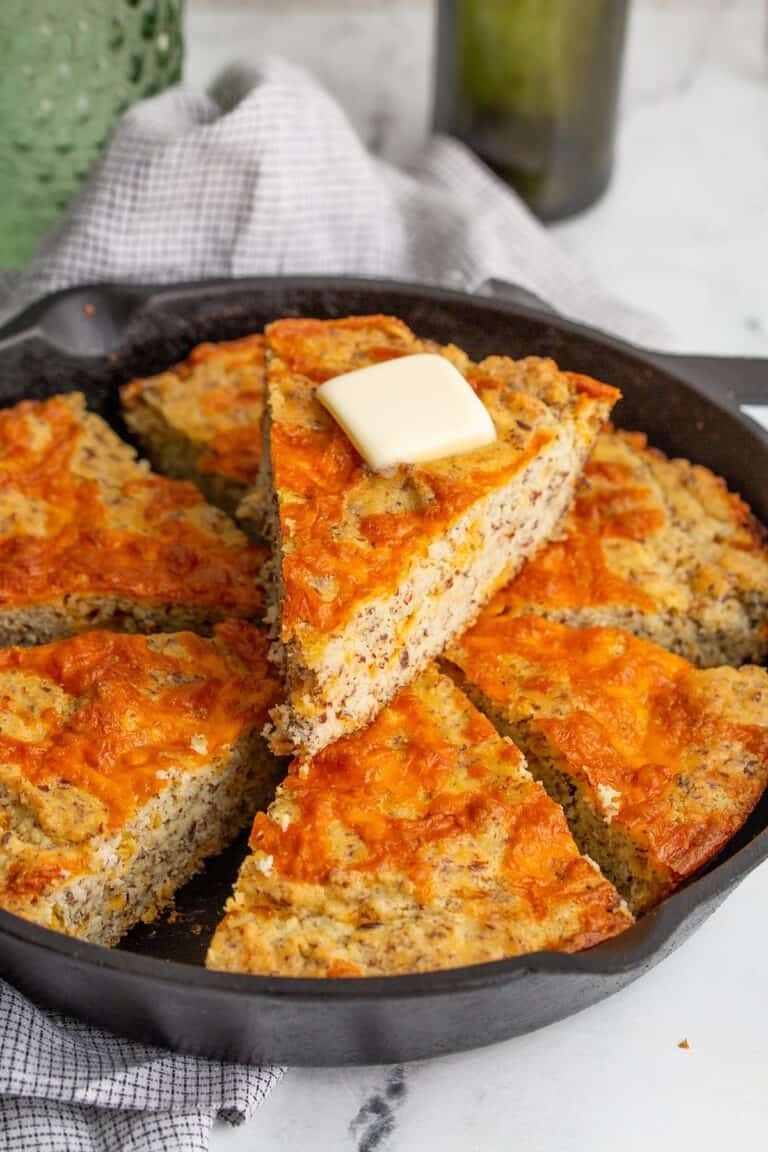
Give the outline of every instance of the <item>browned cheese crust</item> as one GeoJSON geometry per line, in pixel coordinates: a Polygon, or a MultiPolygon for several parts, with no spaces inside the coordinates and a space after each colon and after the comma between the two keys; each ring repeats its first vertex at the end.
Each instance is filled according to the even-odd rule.
{"type": "Polygon", "coordinates": [[[265,637],[246,621],[219,623],[211,640],[188,633],[144,637],[95,631],[43,647],[0,650],[0,907],[37,923],[94,942],[112,944],[140,918],[151,918],[209,855],[221,851],[270,796],[278,767],[258,734],[278,690],[267,663],[265,637]]]}
{"type": "Polygon", "coordinates": [[[127,426],[135,433],[153,466],[164,475],[193,482],[211,502],[233,516],[242,500],[258,481],[262,442],[261,423],[264,387],[264,337],[259,333],[237,340],[197,345],[186,360],[155,376],[133,380],[121,389],[122,409],[127,426]]]}
{"type": "Polygon", "coordinates": [[[38,402],[27,401],[0,412],[0,644],[33,643],[53,640],[93,627],[140,631],[188,628],[208,630],[214,621],[230,616],[261,616],[260,576],[265,551],[248,540],[221,511],[207,504],[195,486],[155,475],[100,417],[86,411],[82,395],[73,393],[38,402]]]}
{"type": "Polygon", "coordinates": [[[644,435],[609,430],[599,434],[560,537],[541,548],[505,590],[505,610],[522,614],[540,614],[567,624],[620,626],[680,654],[700,666],[764,661],[768,647],[768,554],[763,531],[742,500],[709,470],[684,460],[671,460],[647,445],[644,435]]]}
{"type": "Polygon", "coordinates": [[[592,862],[579,854],[560,809],[530,777],[518,748],[501,738],[450,681],[430,666],[363,731],[345,738],[306,761],[295,761],[268,812],[257,815],[251,837],[252,855],[244,862],[234,894],[209,949],[207,966],[231,971],[298,976],[369,976],[433,970],[490,961],[543,949],[577,951],[624,930],[632,921],[622,901],[592,862]]]}
{"type": "Polygon", "coordinates": [[[446,654],[460,682],[498,727],[523,747],[531,770],[564,807],[572,831],[582,850],[593,856],[627,900],[635,915],[646,911],[712,858],[741,826],[758,801],[768,781],[768,672],[755,666],[699,670],[680,657],[616,628],[575,628],[537,618],[507,614],[498,601],[491,604],[476,623],[446,654]]]}
{"type": "Polygon", "coordinates": [[[319,384],[330,377],[383,360],[433,349],[394,318],[377,316],[334,321],[283,320],[267,328],[267,387],[265,484],[273,488],[269,528],[275,554],[272,615],[287,686],[287,700],[274,711],[273,749],[312,752],[367,723],[389,699],[474,618],[489,597],[555,529],[566,510],[585,457],[619,393],[590,379],[559,371],[552,361],[532,358],[518,362],[493,356],[474,366],[455,346],[438,350],[463,371],[490,413],[498,435],[495,443],[475,451],[385,473],[373,473],[314,395],[319,384]]]}

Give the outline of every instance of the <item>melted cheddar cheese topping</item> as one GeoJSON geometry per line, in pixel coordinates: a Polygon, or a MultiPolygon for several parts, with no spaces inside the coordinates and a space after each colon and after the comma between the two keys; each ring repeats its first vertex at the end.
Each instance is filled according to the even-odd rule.
{"type": "Polygon", "coordinates": [[[514,894],[521,914],[520,937],[531,923],[555,925],[558,909],[567,904],[579,928],[562,946],[577,948],[613,932],[627,922],[616,894],[577,851],[561,810],[527,774],[521,754],[511,742],[501,740],[490,725],[446,678],[430,668],[383,710],[366,730],[342,739],[307,761],[295,760],[270,812],[256,816],[250,846],[266,861],[264,884],[290,882],[306,885],[354,885],[355,874],[363,883],[404,885],[424,908],[457,899],[481,923],[498,915],[499,891],[514,894]]]}
{"type": "Polygon", "coordinates": [[[448,655],[514,730],[519,725],[544,737],[563,770],[587,789],[597,808],[648,848],[653,860],[684,876],[710,856],[736,829],[762,793],[768,770],[768,697],[763,705],[766,674],[757,668],[696,670],[682,658],[614,628],[572,628],[537,617],[486,612],[448,655]]]}
{"type": "Polygon", "coordinates": [[[618,604],[632,606],[644,611],[652,611],[655,606],[654,599],[637,583],[612,570],[605,546],[607,540],[642,541],[666,524],[666,516],[655,501],[650,487],[637,484],[627,464],[605,463],[591,457],[586,463],[581,484],[567,521],[562,539],[548,543],[529,561],[504,591],[504,603],[509,606],[535,604],[548,609],[579,607],[587,605],[618,604]]]}
{"type": "Polygon", "coordinates": [[[269,674],[266,637],[246,621],[227,621],[216,625],[213,639],[182,633],[148,637],[95,631],[36,648],[13,648],[0,651],[0,758],[5,776],[13,772],[42,793],[64,786],[78,789],[102,803],[107,830],[122,826],[138,806],[167,786],[165,768],[207,763],[230,750],[246,730],[262,725],[278,694],[277,682],[269,674]]]}
{"type": "Polygon", "coordinates": [[[373,316],[334,321],[282,320],[267,328],[272,468],[279,506],[284,588],[283,639],[289,639],[295,628],[310,626],[325,632],[340,626],[361,602],[393,588],[410,561],[419,555],[473,504],[507,482],[554,440],[558,419],[553,406],[593,404],[596,399],[610,406],[619,393],[587,378],[558,372],[552,361],[511,361],[493,357],[474,367],[456,347],[439,348],[415,338],[406,326],[394,318],[373,316]],[[496,443],[462,455],[376,474],[370,472],[346,435],[314,397],[316,386],[334,376],[395,357],[437,350],[463,371],[491,414],[498,436],[496,443]],[[535,385],[536,395],[526,391],[527,384],[535,385]]]}
{"type": "Polygon", "coordinates": [[[705,619],[716,603],[736,594],[739,588],[754,588],[764,595],[768,586],[768,567],[761,532],[747,506],[708,470],[666,457],[648,447],[644,435],[608,430],[598,435],[560,539],[552,541],[529,560],[504,592],[503,602],[508,609],[549,612],[616,606],[650,614],[667,609],[705,619]]]}
{"type": "Polygon", "coordinates": [[[185,435],[202,448],[195,465],[199,471],[211,473],[246,484],[254,484],[258,478],[262,447],[261,425],[264,397],[264,338],[260,333],[234,340],[195,346],[186,361],[155,377],[133,380],[121,390],[122,401],[128,405],[140,398],[156,407],[171,427],[185,435]]]}
{"type": "Polygon", "coordinates": [[[263,550],[247,542],[222,515],[207,506],[195,486],[151,474],[99,418],[84,411],[82,396],[72,394],[38,402],[28,401],[0,412],[0,607],[44,603],[68,594],[122,595],[139,600],[209,606],[236,615],[257,615],[262,602],[256,583],[264,556],[263,550]]]}
{"type": "Polygon", "coordinates": [[[148,637],[95,631],[36,648],[0,650],[0,786],[5,797],[0,816],[0,903],[15,910],[41,895],[53,882],[111,866],[101,852],[135,852],[138,843],[127,827],[135,814],[173,782],[183,788],[182,776],[226,765],[237,742],[262,726],[280,691],[270,674],[265,636],[245,621],[228,621],[217,625],[212,639],[190,633],[160,634],[148,637]]]}

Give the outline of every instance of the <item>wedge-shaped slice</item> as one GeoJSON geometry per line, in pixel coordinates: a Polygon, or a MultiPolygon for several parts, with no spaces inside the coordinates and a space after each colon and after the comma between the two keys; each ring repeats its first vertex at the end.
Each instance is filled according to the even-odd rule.
{"type": "Polygon", "coordinates": [[[577,844],[598,862],[637,915],[650,908],[717,853],[750,814],[768,781],[768,672],[755,666],[699,670],[681,658],[619,629],[597,628],[575,629],[539,618],[507,616],[493,605],[447,655],[459,670],[458,680],[503,733],[511,736],[525,752],[531,770],[563,806],[577,844]]]}
{"type": "Polygon", "coordinates": [[[46,642],[96,626],[139,631],[186,628],[205,629],[223,616],[259,616],[262,598],[257,583],[264,557],[263,549],[250,543],[222,512],[208,505],[194,486],[154,475],[99,417],[85,411],[82,395],[74,393],[39,402],[26,402],[0,412],[0,640],[2,644],[46,642]]]}
{"type": "Polygon", "coordinates": [[[125,422],[138,438],[142,448],[156,469],[167,476],[195,483],[209,501],[234,515],[238,505],[257,480],[262,446],[261,422],[264,386],[264,341],[261,333],[228,342],[200,344],[192,350],[187,360],[153,377],[133,380],[120,390],[125,422]]]}
{"type": "Polygon", "coordinates": [[[579,951],[619,932],[632,922],[623,902],[592,861],[579,854],[560,809],[532,779],[516,746],[501,738],[455,686],[431,665],[383,711],[367,730],[345,738],[306,761],[295,761],[268,812],[257,815],[251,837],[252,854],[243,864],[236,889],[210,947],[207,964],[218,969],[298,976],[365,976],[439,969],[495,960],[541,949],[579,951]]]}
{"type": "Polygon", "coordinates": [[[647,446],[644,435],[605,430],[596,441],[561,538],[548,544],[531,559],[504,592],[507,610],[542,615],[570,624],[620,626],[680,654],[700,666],[763,661],[768,653],[768,557],[763,532],[746,505],[707,469],[682,460],[671,460],[647,446]]]}
{"type": "Polygon", "coordinates": [[[530,359],[517,362],[494,356],[473,367],[455,347],[442,350],[467,376],[494,420],[498,441],[473,452],[377,474],[368,469],[344,433],[314,397],[318,384],[329,377],[389,358],[435,349],[419,341],[398,319],[376,316],[335,321],[284,320],[267,329],[268,358],[267,465],[275,495],[270,527],[277,564],[273,616],[278,625],[287,686],[287,701],[275,710],[273,748],[313,752],[364,724],[474,617],[489,597],[553,531],[567,508],[585,455],[619,393],[587,378],[560,372],[551,360],[530,359]]]}
{"type": "Polygon", "coordinates": [[[0,650],[0,907],[48,927],[95,942],[113,944],[140,918],[151,918],[210,854],[220,851],[252,817],[254,806],[265,803],[275,782],[276,765],[259,733],[278,689],[268,670],[265,636],[243,620],[217,624],[213,640],[186,633],[141,637],[96,631],[40,648],[0,650]]]}

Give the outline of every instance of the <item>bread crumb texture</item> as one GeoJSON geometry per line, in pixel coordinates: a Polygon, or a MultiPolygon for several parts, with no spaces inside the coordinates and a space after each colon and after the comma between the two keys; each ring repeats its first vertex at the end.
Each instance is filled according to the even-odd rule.
{"type": "Polygon", "coordinates": [[[295,760],[270,809],[256,816],[251,836],[251,849],[208,954],[210,968],[298,976],[360,976],[430,970],[488,961],[540,949],[579,950],[615,934],[632,923],[623,901],[593,863],[579,854],[560,809],[532,779],[516,746],[501,738],[455,686],[431,665],[363,731],[341,740],[308,760],[295,760]]]}
{"type": "Polygon", "coordinates": [[[746,820],[768,783],[768,672],[758,667],[698,669],[679,656],[621,630],[601,627],[579,628],[507,612],[501,596],[447,654],[448,667],[500,729],[524,749],[531,769],[564,808],[577,843],[598,862],[637,915],[651,907],[712,858],[746,820]]]}
{"type": "Polygon", "coordinates": [[[96,626],[148,631],[164,626],[205,628],[224,616],[258,616],[261,611],[261,594],[257,583],[265,552],[246,538],[221,511],[208,505],[194,486],[155,475],[99,416],[86,412],[82,395],[73,393],[38,402],[28,401],[0,412],[0,643],[37,643],[96,626]]]}
{"type": "Polygon", "coordinates": [[[621,626],[680,654],[700,666],[764,661],[768,650],[768,558],[763,531],[746,504],[709,470],[680,459],[672,460],[648,446],[642,434],[606,430],[599,435],[578,486],[576,498],[559,537],[544,546],[508,586],[504,595],[505,610],[526,614],[541,614],[568,624],[621,626]]]}
{"type": "Polygon", "coordinates": [[[130,429],[136,434],[154,467],[165,475],[195,483],[209,500],[231,514],[258,480],[262,448],[261,421],[264,398],[264,338],[259,332],[236,340],[197,345],[185,361],[155,376],[131,381],[121,389],[123,414],[130,429]]]}
{"type": "Polygon", "coordinates": [[[188,633],[145,637],[96,631],[37,648],[0,650],[0,906],[36,922],[85,938],[110,943],[142,916],[151,915],[211,852],[220,850],[252,814],[251,803],[263,802],[277,768],[258,735],[279,688],[269,671],[265,636],[244,620],[219,623],[212,639],[188,633]]]}
{"type": "Polygon", "coordinates": [[[275,714],[275,748],[314,751],[363,724],[474,618],[483,603],[551,533],[566,510],[585,456],[619,393],[586,377],[560,372],[552,361],[532,358],[518,362],[494,356],[475,366],[456,346],[438,347],[416,338],[400,320],[374,315],[334,321],[282,320],[267,327],[266,483],[274,487],[269,527],[276,559],[273,609],[287,682],[287,700],[275,714]],[[372,472],[314,394],[319,384],[333,376],[393,358],[426,351],[443,354],[465,374],[493,419],[498,441],[475,451],[384,473],[372,472]]]}

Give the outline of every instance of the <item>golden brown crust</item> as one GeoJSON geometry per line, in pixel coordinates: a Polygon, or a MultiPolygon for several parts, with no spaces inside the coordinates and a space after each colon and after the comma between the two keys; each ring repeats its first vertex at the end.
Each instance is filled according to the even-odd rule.
{"type": "Polygon", "coordinates": [[[427,346],[395,317],[371,316],[332,321],[282,320],[267,327],[268,457],[275,495],[272,531],[278,563],[280,641],[284,648],[289,699],[274,717],[278,735],[273,747],[313,750],[364,722],[435,654],[450,634],[440,620],[445,616],[453,633],[467,625],[484,601],[548,533],[567,504],[574,481],[590,443],[619,393],[582,376],[560,372],[552,361],[531,358],[518,362],[493,356],[474,366],[459,349],[427,347],[450,358],[465,374],[493,417],[498,441],[473,452],[381,474],[371,472],[339,426],[314,397],[318,384],[334,375],[385,360],[424,351],[427,346]],[[359,685],[342,682],[332,665],[343,648],[347,667],[359,664],[359,678],[372,684],[372,701],[363,700],[359,685]],[[415,615],[432,596],[428,627],[415,615]],[[452,588],[458,602],[448,607],[452,588]]]}
{"type": "Polygon", "coordinates": [[[194,348],[186,360],[155,376],[131,381],[121,389],[121,399],[126,422],[140,437],[147,448],[167,457],[163,435],[152,436],[151,431],[161,428],[164,435],[186,443],[191,450],[179,479],[190,479],[205,489],[206,479],[213,476],[229,483],[240,498],[258,479],[261,452],[261,423],[264,389],[264,339],[261,333],[230,341],[200,344],[194,348]]]}
{"type": "Polygon", "coordinates": [[[552,438],[554,421],[547,405],[559,410],[572,405],[576,397],[595,397],[609,406],[619,395],[614,389],[557,370],[552,362],[532,360],[517,363],[495,356],[474,367],[455,347],[447,349],[448,357],[458,362],[492,414],[498,435],[497,443],[470,453],[422,465],[398,468],[394,475],[373,475],[339,426],[313,396],[317,385],[330,377],[381,361],[423,351],[425,346],[403,323],[391,317],[371,316],[334,321],[282,320],[268,326],[271,458],[280,511],[285,596],[282,618],[282,641],[313,628],[326,631],[341,624],[361,599],[395,587],[411,553],[441,534],[473,504],[519,470],[552,438]]]}
{"type": "Polygon", "coordinates": [[[459,966],[545,948],[576,951],[623,930],[631,921],[618,896],[590,861],[579,855],[560,810],[526,772],[521,754],[510,742],[502,740],[450,681],[431,667],[392,702],[365,731],[337,742],[309,761],[295,761],[269,812],[257,815],[251,838],[253,854],[244,864],[234,896],[212,942],[207,962],[213,968],[301,976],[375,975],[459,966]]]}
{"type": "MultiPolygon", "coordinates": [[[[130,832],[138,817],[172,788],[183,790],[183,780],[205,772],[214,778],[226,770],[234,750],[260,729],[279,690],[268,669],[265,636],[244,620],[219,623],[211,640],[188,633],[144,637],[95,631],[43,647],[0,650],[0,907],[50,925],[53,907],[72,887],[92,879],[106,885],[113,861],[150,849],[151,828],[145,829],[146,843],[136,845],[130,832]]],[[[245,793],[249,766],[246,760],[231,787],[245,793]]],[[[215,813],[202,809],[199,820],[215,819],[215,813]]]]}
{"type": "MultiPolygon", "coordinates": [[[[39,402],[26,402],[0,412],[0,614],[7,621],[20,614],[55,609],[61,616],[57,626],[67,634],[67,603],[114,598],[122,610],[187,608],[199,612],[202,621],[232,615],[253,616],[260,614],[261,598],[257,582],[265,552],[248,541],[221,512],[208,506],[193,485],[166,479],[150,472],[99,417],[85,411],[82,395],[74,393],[39,402]]],[[[88,619],[73,609],[69,622],[72,630],[88,626],[88,619]]]]}
{"type": "Polygon", "coordinates": [[[745,503],[709,470],[682,460],[671,460],[648,446],[644,435],[610,430],[598,437],[561,537],[545,546],[522,570],[503,593],[506,610],[539,614],[568,623],[621,626],[678,652],[700,665],[762,660],[768,650],[768,557],[764,533],[745,503]]]}
{"type": "MultiPolygon", "coordinates": [[[[571,628],[554,622],[497,611],[494,606],[447,653],[482,706],[527,748],[532,772],[540,775],[535,748],[568,780],[603,823],[604,851],[610,857],[612,839],[620,835],[635,847],[643,869],[638,899],[642,908],[667,893],[712,857],[744,822],[768,782],[768,673],[758,668],[697,670],[681,658],[618,628],[571,628]]],[[[598,857],[605,872],[612,875],[607,859],[598,857]]]]}

